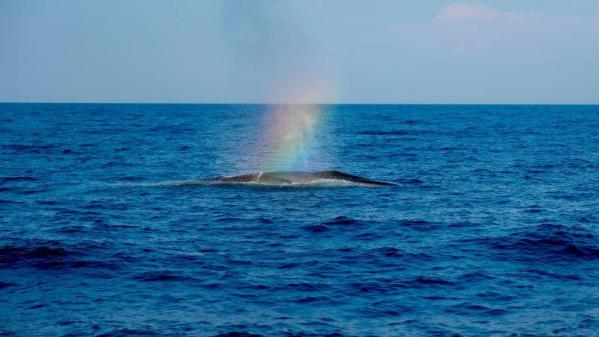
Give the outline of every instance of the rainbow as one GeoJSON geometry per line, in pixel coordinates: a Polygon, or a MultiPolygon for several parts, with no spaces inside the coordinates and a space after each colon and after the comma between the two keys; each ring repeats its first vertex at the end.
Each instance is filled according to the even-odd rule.
{"type": "Polygon", "coordinates": [[[318,106],[305,104],[297,105],[278,105],[271,111],[267,114],[269,119],[268,124],[268,128],[264,134],[268,139],[268,144],[269,152],[262,166],[268,170],[284,170],[305,169],[309,167],[314,148],[316,144],[317,132],[319,125],[322,121],[322,112],[318,106]]]}
{"type": "Polygon", "coordinates": [[[304,83],[302,87],[297,86],[291,91],[292,95],[278,94],[279,99],[283,98],[287,102],[294,102],[290,104],[281,104],[273,105],[265,115],[263,134],[263,142],[268,150],[262,161],[258,166],[264,170],[314,170],[315,161],[322,161],[322,157],[330,157],[330,154],[322,154],[318,143],[321,130],[326,121],[326,109],[317,103],[331,100],[331,86],[329,81],[312,79],[304,83]]]}

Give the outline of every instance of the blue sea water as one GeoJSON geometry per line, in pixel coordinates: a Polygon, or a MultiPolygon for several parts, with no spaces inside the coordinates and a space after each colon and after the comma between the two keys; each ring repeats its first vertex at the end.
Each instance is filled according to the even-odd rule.
{"type": "Polygon", "coordinates": [[[322,106],[323,115],[314,134],[313,158],[304,164],[315,170],[332,169],[398,184],[390,187],[268,187],[177,185],[170,182],[255,171],[273,149],[263,137],[271,126],[267,105],[106,105],[84,104],[0,104],[0,336],[456,336],[599,336],[599,106],[514,106],[338,105],[322,106]]]}

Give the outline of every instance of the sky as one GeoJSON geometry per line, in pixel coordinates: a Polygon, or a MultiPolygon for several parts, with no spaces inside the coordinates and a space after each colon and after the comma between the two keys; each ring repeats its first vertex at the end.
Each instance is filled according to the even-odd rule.
{"type": "Polygon", "coordinates": [[[0,0],[0,102],[135,102],[194,103],[504,103],[599,104],[599,0],[489,0],[485,1],[329,0],[181,0],[177,1],[137,0],[0,0]]]}

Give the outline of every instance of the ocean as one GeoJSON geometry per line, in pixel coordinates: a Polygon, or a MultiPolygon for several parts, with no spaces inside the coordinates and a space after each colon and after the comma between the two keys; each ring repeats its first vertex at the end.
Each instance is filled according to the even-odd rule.
{"type": "Polygon", "coordinates": [[[288,336],[599,336],[599,106],[493,105],[326,105],[314,107],[318,113],[303,121],[305,130],[290,140],[273,120],[273,105],[71,104],[0,104],[0,336],[209,336],[231,337],[288,336]],[[192,180],[270,170],[337,170],[376,180],[392,182],[396,186],[289,186],[203,185],[183,183],[192,180]]]}

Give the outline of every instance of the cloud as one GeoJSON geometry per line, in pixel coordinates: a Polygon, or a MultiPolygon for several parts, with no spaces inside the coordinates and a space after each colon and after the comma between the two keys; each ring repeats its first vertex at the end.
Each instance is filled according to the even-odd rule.
{"type": "Polygon", "coordinates": [[[436,23],[459,24],[464,23],[476,23],[488,25],[516,25],[552,23],[574,23],[581,21],[581,17],[570,15],[551,15],[541,12],[524,12],[500,10],[489,6],[474,4],[461,4],[453,4],[442,7],[432,19],[431,22],[436,23]]]}
{"type": "Polygon", "coordinates": [[[435,21],[471,20],[496,20],[506,14],[488,6],[468,4],[452,4],[442,8],[434,18],[435,21]]]}
{"type": "Polygon", "coordinates": [[[492,102],[493,93],[487,99],[486,92],[502,94],[512,98],[517,97],[522,101],[539,102],[567,96],[572,101],[581,101],[599,86],[599,67],[596,61],[599,57],[599,19],[594,16],[555,14],[537,11],[508,11],[487,6],[466,4],[454,4],[440,8],[428,18],[415,22],[399,22],[351,37],[343,50],[354,50],[353,63],[343,67],[374,82],[383,79],[397,83],[394,89],[383,88],[389,96],[405,94],[413,96],[419,83],[436,83],[427,87],[426,92],[422,97],[446,97],[443,101],[451,101],[451,97],[470,97],[476,94],[492,102]],[[443,88],[442,92],[433,92],[434,88],[443,88]]]}
{"type": "Polygon", "coordinates": [[[443,49],[447,53],[456,53],[466,56],[480,57],[486,54],[506,55],[512,55],[520,53],[530,53],[545,57],[569,54],[568,51],[596,51],[596,41],[599,36],[599,31],[596,18],[567,15],[552,15],[541,12],[529,12],[507,11],[487,6],[475,4],[460,4],[447,5],[441,8],[429,21],[410,27],[415,34],[422,37],[431,48],[437,47],[443,49]]]}

